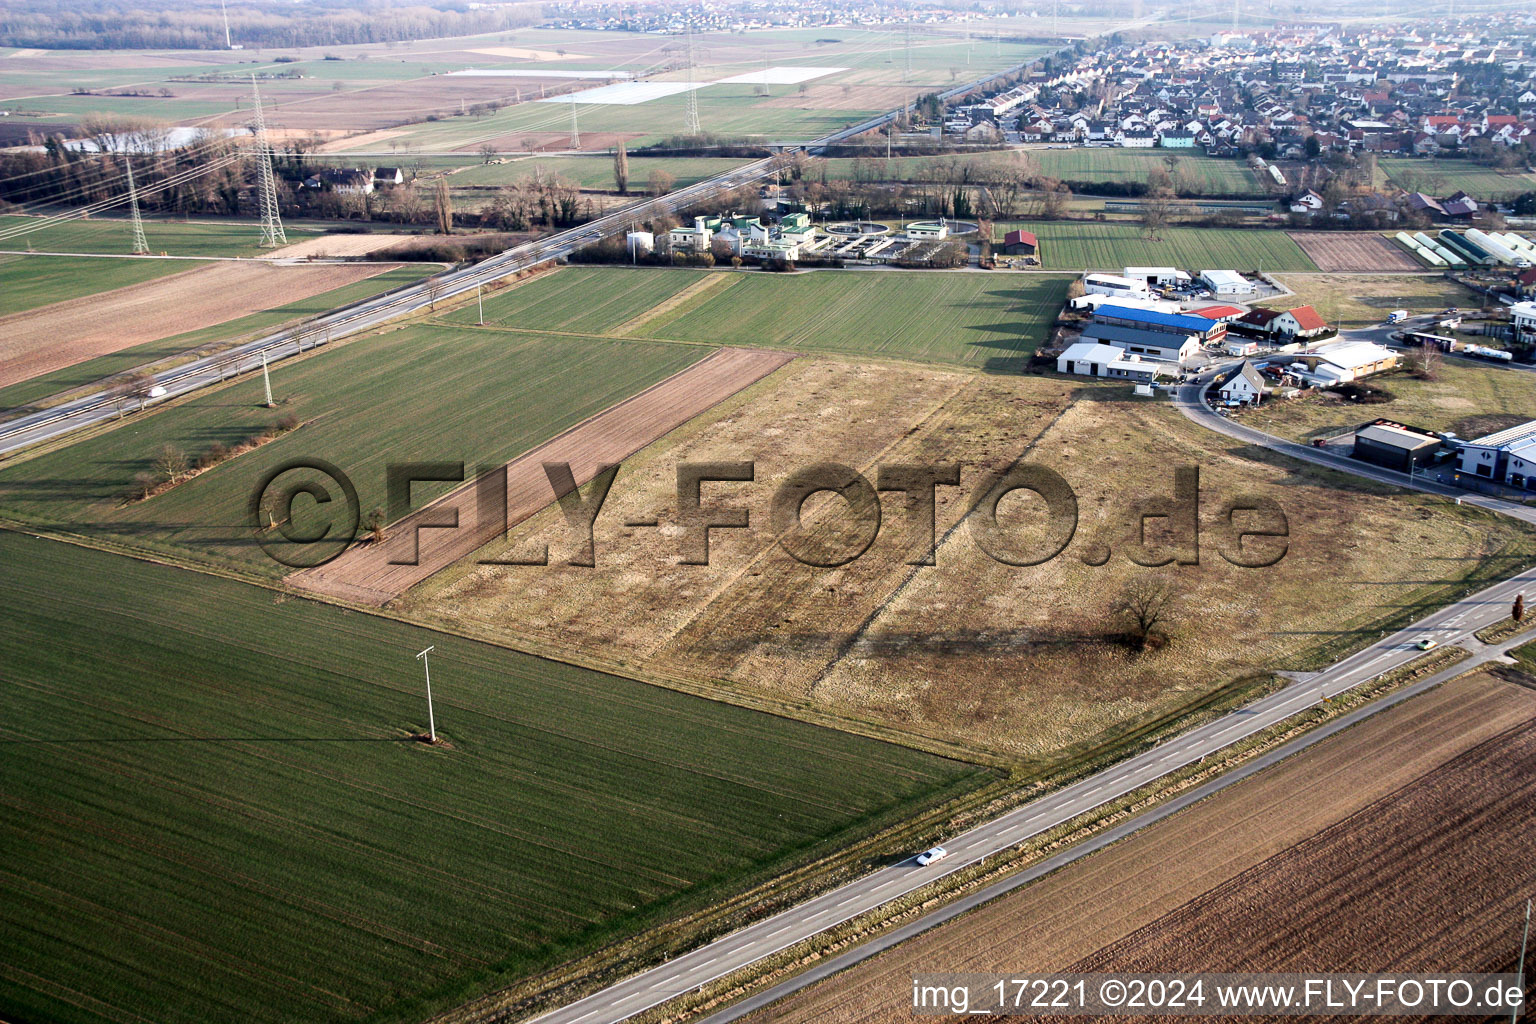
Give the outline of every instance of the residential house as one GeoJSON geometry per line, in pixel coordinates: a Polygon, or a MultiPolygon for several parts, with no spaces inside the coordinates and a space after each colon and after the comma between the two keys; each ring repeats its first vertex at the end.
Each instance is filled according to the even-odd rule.
{"type": "Polygon", "coordinates": [[[1251,360],[1244,359],[1240,366],[1218,384],[1217,390],[1222,399],[1229,402],[1235,401],[1244,404],[1259,404],[1267,390],[1263,377],[1251,360]]]}

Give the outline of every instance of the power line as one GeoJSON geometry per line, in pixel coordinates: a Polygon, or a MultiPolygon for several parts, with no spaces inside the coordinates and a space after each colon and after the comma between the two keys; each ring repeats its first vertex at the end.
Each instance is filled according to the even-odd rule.
{"type": "Polygon", "coordinates": [[[272,169],[272,155],[267,135],[261,100],[255,74],[251,75],[255,118],[257,159],[258,165],[258,200],[262,218],[262,247],[271,248],[286,244],[286,235],[280,219],[275,181],[272,169]]]}
{"type": "Polygon", "coordinates": [[[133,242],[132,254],[137,255],[149,254],[149,248],[145,237],[138,199],[132,174],[131,159],[125,154],[124,159],[130,196],[133,242]]]}
{"type": "Polygon", "coordinates": [[[686,32],[686,62],[685,127],[684,131],[687,136],[696,137],[702,134],[698,109],[697,97],[694,80],[694,52],[692,26],[689,21],[686,32]]]}

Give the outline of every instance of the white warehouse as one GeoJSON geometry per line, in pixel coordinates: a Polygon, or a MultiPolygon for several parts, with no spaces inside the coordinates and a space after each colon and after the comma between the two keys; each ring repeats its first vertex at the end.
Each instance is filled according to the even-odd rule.
{"type": "Polygon", "coordinates": [[[1257,290],[1254,284],[1235,271],[1227,270],[1201,270],[1198,279],[1208,287],[1215,296],[1224,297],[1251,295],[1257,290]]]}

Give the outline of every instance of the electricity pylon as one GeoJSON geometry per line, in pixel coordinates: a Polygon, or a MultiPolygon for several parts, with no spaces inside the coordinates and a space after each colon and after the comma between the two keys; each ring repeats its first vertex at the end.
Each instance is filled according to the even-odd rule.
{"type": "Polygon", "coordinates": [[[130,205],[133,237],[132,254],[137,255],[148,255],[149,249],[143,227],[139,204],[131,166],[131,160],[125,152],[124,156],[130,197],[130,205]]]}
{"type": "Polygon", "coordinates": [[[685,116],[685,135],[695,137],[702,134],[699,116],[696,91],[694,87],[694,53],[691,21],[687,28],[686,59],[687,68],[686,73],[685,116]]]}
{"type": "Polygon", "coordinates": [[[579,150],[581,145],[580,140],[577,105],[575,93],[573,91],[570,101],[571,123],[570,148],[573,150],[579,150]]]}
{"type": "Polygon", "coordinates": [[[904,25],[904,81],[910,82],[912,74],[911,57],[911,23],[907,21],[904,25]]]}
{"type": "Polygon", "coordinates": [[[271,248],[286,244],[286,236],[279,213],[276,187],[272,167],[272,153],[267,135],[261,100],[255,74],[251,76],[253,91],[253,106],[255,114],[256,143],[258,170],[258,199],[262,220],[262,247],[271,248]]]}

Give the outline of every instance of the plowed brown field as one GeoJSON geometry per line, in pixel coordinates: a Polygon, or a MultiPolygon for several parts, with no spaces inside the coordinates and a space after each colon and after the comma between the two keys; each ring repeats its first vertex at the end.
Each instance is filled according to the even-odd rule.
{"type": "Polygon", "coordinates": [[[1291,232],[1290,235],[1323,272],[1360,271],[1420,271],[1426,269],[1398,246],[1381,235],[1369,232],[1291,232]]]}
{"type": "Polygon", "coordinates": [[[487,516],[482,522],[476,483],[460,487],[390,527],[387,543],[358,545],[327,565],[293,574],[287,580],[296,586],[366,604],[381,605],[455,561],[469,555],[497,537],[505,527],[518,524],[557,499],[542,466],[547,462],[567,462],[578,485],[591,481],[602,464],[618,462],[794,359],[792,354],[764,350],[724,349],[590,418],[508,463],[506,517],[487,516]],[[440,521],[451,510],[457,515],[458,529],[415,529],[424,520],[440,521]],[[413,535],[420,536],[416,564],[391,564],[411,556],[413,535]]]}
{"type": "Polygon", "coordinates": [[[399,265],[384,263],[324,266],[275,267],[258,262],[218,262],[164,278],[0,318],[0,386],[6,386],[101,355],[218,324],[370,278],[399,265]]]}
{"type": "Polygon", "coordinates": [[[319,257],[342,257],[366,255],[418,237],[414,235],[361,233],[357,234],[329,234],[303,240],[272,251],[265,257],[273,260],[290,258],[319,257]]]}
{"type": "Polygon", "coordinates": [[[1520,938],[1514,904],[1533,886],[1533,843],[1525,829],[1531,810],[1531,772],[1536,763],[1536,693],[1480,675],[1451,683],[1366,722],[1082,861],[746,1018],[750,1022],[837,1024],[930,1020],[910,1014],[911,976],[918,972],[1038,972],[1076,970],[1195,971],[1337,969],[1508,970],[1520,938]]]}

